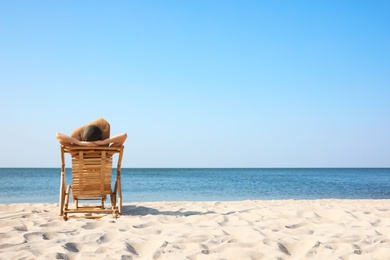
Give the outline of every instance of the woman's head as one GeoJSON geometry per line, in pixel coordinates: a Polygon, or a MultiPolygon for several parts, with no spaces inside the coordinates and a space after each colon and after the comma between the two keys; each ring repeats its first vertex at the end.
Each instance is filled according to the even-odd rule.
{"type": "Polygon", "coordinates": [[[102,132],[99,127],[98,127],[94,125],[88,125],[90,126],[86,126],[83,130],[81,136],[82,141],[94,141],[101,140],[102,132]]]}

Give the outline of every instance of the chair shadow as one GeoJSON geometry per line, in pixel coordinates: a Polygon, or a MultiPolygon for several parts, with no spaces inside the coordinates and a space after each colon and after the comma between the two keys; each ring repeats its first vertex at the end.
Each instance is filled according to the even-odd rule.
{"type": "Polygon", "coordinates": [[[196,215],[200,215],[215,214],[215,212],[213,211],[202,212],[198,211],[162,211],[152,208],[141,206],[137,206],[127,205],[122,207],[122,215],[139,216],[154,215],[158,215],[179,216],[184,216],[184,217],[196,215]]]}

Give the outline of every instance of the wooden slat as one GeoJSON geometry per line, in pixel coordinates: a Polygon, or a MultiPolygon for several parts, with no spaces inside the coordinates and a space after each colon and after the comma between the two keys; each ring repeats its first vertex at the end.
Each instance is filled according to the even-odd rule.
{"type": "Polygon", "coordinates": [[[104,195],[111,194],[112,166],[112,158],[111,154],[108,158],[106,151],[102,149],[97,150],[83,149],[78,149],[78,153],[72,159],[72,180],[73,196],[76,197],[84,195],[104,195]]]}

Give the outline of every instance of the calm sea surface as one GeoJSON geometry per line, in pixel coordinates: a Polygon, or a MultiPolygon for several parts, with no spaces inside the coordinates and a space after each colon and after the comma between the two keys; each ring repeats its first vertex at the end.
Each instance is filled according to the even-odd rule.
{"type": "MultiPolygon", "coordinates": [[[[218,201],[241,200],[300,199],[324,199],[328,198],[351,199],[390,199],[390,168],[348,169],[219,169],[134,169],[124,168],[122,172],[122,185],[124,202],[159,201],[218,201]]],[[[60,168],[0,168],[0,203],[57,203],[59,196],[60,168]]],[[[70,183],[70,170],[67,169],[67,184],[70,183]]]]}

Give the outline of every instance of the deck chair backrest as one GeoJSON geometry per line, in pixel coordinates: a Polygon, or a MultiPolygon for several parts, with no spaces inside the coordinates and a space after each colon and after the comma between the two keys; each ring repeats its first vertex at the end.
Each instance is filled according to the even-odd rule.
{"type": "Polygon", "coordinates": [[[112,152],[111,154],[104,150],[81,150],[76,153],[72,155],[72,182],[73,196],[96,195],[105,195],[111,193],[112,167],[112,152]]]}
{"type": "Polygon", "coordinates": [[[91,147],[69,146],[62,146],[62,167],[65,172],[65,153],[69,153],[72,158],[72,191],[73,197],[83,196],[104,195],[110,194],[112,192],[111,185],[112,185],[113,159],[114,154],[118,154],[117,166],[116,164],[117,172],[117,176],[120,171],[123,152],[123,147],[91,147]]]}

